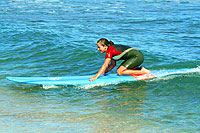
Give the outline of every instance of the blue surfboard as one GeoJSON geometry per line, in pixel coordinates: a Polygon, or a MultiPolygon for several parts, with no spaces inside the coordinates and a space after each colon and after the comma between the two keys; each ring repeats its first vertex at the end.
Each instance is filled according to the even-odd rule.
{"type": "Polygon", "coordinates": [[[70,76],[52,77],[6,77],[8,80],[20,83],[32,84],[39,85],[87,85],[106,84],[112,84],[124,82],[133,81],[144,80],[154,78],[158,78],[167,76],[175,74],[187,73],[192,72],[200,72],[200,69],[198,68],[185,68],[183,69],[179,69],[161,70],[153,70],[151,71],[151,75],[146,75],[136,76],[136,77],[128,75],[124,75],[120,76],[116,74],[109,74],[105,76],[101,76],[97,79],[91,82],[89,81],[90,77],[94,76],[95,75],[77,76],[70,76]]]}

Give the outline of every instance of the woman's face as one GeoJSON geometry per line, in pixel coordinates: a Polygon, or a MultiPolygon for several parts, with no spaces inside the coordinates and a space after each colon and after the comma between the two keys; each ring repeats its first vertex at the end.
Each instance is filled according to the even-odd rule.
{"type": "Polygon", "coordinates": [[[97,43],[97,45],[98,49],[96,49],[100,51],[100,53],[102,53],[106,52],[108,47],[106,45],[104,46],[103,47],[101,43],[97,43]]]}

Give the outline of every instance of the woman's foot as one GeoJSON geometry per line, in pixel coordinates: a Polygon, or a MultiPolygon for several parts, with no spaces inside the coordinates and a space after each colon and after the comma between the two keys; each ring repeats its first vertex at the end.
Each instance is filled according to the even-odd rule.
{"type": "Polygon", "coordinates": [[[141,70],[141,74],[132,74],[131,76],[135,77],[137,81],[139,80],[143,80],[155,78],[155,76],[151,74],[149,70],[143,67],[142,66],[140,72],[141,70]]]}
{"type": "Polygon", "coordinates": [[[141,70],[143,74],[149,74],[151,72],[149,70],[143,67],[142,66],[141,70]]]}

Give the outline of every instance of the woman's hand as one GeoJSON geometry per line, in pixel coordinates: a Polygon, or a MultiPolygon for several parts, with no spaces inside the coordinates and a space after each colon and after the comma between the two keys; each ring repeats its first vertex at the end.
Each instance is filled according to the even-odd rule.
{"type": "Polygon", "coordinates": [[[95,80],[96,79],[98,78],[95,76],[94,77],[90,77],[90,81],[89,79],[90,82],[95,80]]]}
{"type": "Polygon", "coordinates": [[[111,60],[111,58],[106,58],[103,65],[102,66],[96,75],[97,76],[91,77],[89,81],[93,81],[99,77],[103,72],[104,74],[104,72],[108,66],[111,60]]]}

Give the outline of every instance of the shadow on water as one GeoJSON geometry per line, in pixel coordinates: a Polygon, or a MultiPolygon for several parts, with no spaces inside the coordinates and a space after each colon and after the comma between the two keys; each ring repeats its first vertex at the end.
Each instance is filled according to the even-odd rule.
{"type": "Polygon", "coordinates": [[[134,116],[143,115],[138,112],[140,110],[144,110],[139,108],[146,102],[145,100],[148,94],[148,92],[146,88],[148,88],[148,82],[140,81],[142,82],[128,82],[124,83],[101,86],[93,87],[88,89],[88,85],[86,88],[78,86],[49,86],[49,88],[44,88],[44,86],[34,85],[20,84],[13,83],[15,84],[9,84],[9,91],[14,94],[18,94],[26,96],[34,96],[42,98],[43,97],[49,97],[49,99],[54,99],[60,103],[70,102],[74,104],[79,104],[82,106],[83,100],[88,101],[87,105],[88,107],[91,103],[91,106],[95,104],[96,105],[105,110],[114,110],[119,112],[123,112],[126,111],[126,113],[130,113],[134,116]],[[95,102],[90,102],[90,101],[94,101],[95,102]]]}
{"type": "Polygon", "coordinates": [[[141,124],[142,122],[141,117],[149,117],[145,115],[143,111],[148,109],[148,107],[144,105],[149,101],[145,99],[149,93],[147,92],[148,84],[150,83],[144,82],[135,83],[128,82],[115,85],[111,85],[100,87],[95,87],[88,90],[81,89],[83,90],[80,90],[88,93],[84,96],[83,95],[81,99],[85,101],[81,103],[87,102],[84,106],[85,106],[84,112],[86,113],[77,116],[73,119],[78,119],[84,121],[86,121],[93,124],[93,128],[98,132],[111,131],[132,131],[137,130],[138,126],[136,126],[141,124]]]}
{"type": "Polygon", "coordinates": [[[146,102],[145,99],[146,94],[147,96],[147,92],[145,89],[148,85],[148,83],[144,82],[137,83],[133,83],[129,82],[131,83],[125,83],[119,84],[116,86],[109,86],[112,88],[103,88],[102,94],[106,99],[107,100],[101,102],[104,106],[103,108],[106,110],[114,110],[119,113],[121,112],[123,115],[123,113],[128,114],[126,113],[133,115],[133,116],[144,115],[140,113],[139,110],[144,110],[140,107],[146,102]]]}

